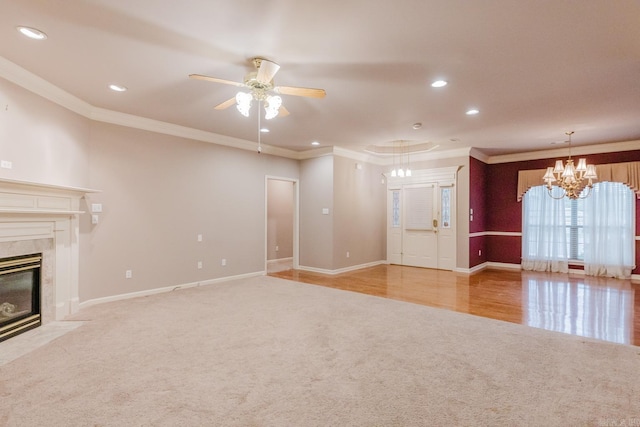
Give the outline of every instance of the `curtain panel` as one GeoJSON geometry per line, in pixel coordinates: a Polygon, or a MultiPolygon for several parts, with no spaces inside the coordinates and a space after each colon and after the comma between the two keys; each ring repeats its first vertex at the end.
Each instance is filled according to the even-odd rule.
{"type": "MultiPolygon", "coordinates": [[[[529,191],[523,201],[522,255],[521,267],[525,270],[558,272],[565,273],[569,271],[567,247],[567,240],[564,210],[564,203],[562,199],[552,199],[547,193],[547,189],[539,185],[529,191]]],[[[559,190],[554,187],[554,192],[559,190]]]]}

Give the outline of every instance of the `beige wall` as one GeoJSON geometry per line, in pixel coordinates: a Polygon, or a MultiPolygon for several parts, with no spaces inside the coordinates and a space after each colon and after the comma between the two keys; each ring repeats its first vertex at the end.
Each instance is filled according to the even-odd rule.
{"type": "Polygon", "coordinates": [[[103,203],[103,211],[98,225],[91,225],[87,215],[81,223],[82,270],[82,300],[263,271],[265,258],[264,247],[265,202],[264,177],[268,175],[297,178],[298,166],[296,161],[195,141],[96,122],[92,126],[91,151],[91,186],[103,190],[98,194],[91,194],[88,203],[103,203]],[[125,271],[131,269],[134,276],[125,280],[125,271]],[[203,269],[196,268],[199,261],[203,263],[203,269]],[[202,242],[197,241],[198,233],[203,236],[202,242]]]}
{"type": "Polygon", "coordinates": [[[0,177],[10,179],[80,187],[87,187],[89,183],[89,160],[90,121],[22,88],[0,78],[0,160],[12,161],[12,169],[0,168],[0,177]]]}
{"type": "Polygon", "coordinates": [[[301,161],[300,202],[300,264],[302,268],[332,271],[386,260],[385,198],[387,189],[381,182],[383,167],[353,160],[345,157],[332,155],[301,161]],[[330,210],[327,215],[322,213],[323,208],[330,210]],[[361,164],[361,169],[356,168],[357,163],[361,164]]]}
{"type": "Polygon", "coordinates": [[[339,156],[334,156],[334,185],[333,270],[375,262],[384,261],[386,257],[386,229],[385,225],[386,213],[386,186],[381,183],[382,173],[382,167],[339,156]],[[361,165],[359,170],[356,165],[361,165]]]}
{"type": "Polygon", "coordinates": [[[301,267],[308,267],[318,269],[333,270],[333,157],[328,155],[316,158],[300,161],[300,250],[299,263],[301,267]],[[329,210],[329,214],[325,215],[321,212],[325,208],[329,210]]]}
{"type": "Polygon", "coordinates": [[[267,184],[267,260],[273,260],[293,257],[294,198],[294,182],[274,179],[268,179],[267,184]]]}

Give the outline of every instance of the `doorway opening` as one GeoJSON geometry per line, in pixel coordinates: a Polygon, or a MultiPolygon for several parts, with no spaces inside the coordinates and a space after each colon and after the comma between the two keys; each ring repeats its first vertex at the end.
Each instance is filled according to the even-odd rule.
{"type": "Polygon", "coordinates": [[[298,268],[299,239],[298,234],[298,180],[287,178],[266,176],[265,188],[265,272],[270,273],[298,268]]]}

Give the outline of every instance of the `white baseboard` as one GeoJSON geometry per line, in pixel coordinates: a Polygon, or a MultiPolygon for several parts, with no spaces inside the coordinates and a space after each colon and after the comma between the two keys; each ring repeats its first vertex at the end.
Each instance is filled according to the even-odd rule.
{"type": "Polygon", "coordinates": [[[297,267],[300,270],[330,275],[334,275],[366,268],[388,263],[385,260],[378,261],[357,265],[335,270],[321,269],[313,267],[301,266],[297,267]]]}
{"type": "Polygon", "coordinates": [[[268,265],[281,262],[291,262],[293,261],[293,257],[288,257],[284,258],[281,258],[277,259],[267,260],[267,265],[268,265]]]}
{"type": "Polygon", "coordinates": [[[493,262],[485,262],[470,268],[456,268],[454,271],[456,272],[470,274],[489,268],[509,269],[520,270],[522,265],[518,264],[504,263],[493,262]]]}
{"type": "Polygon", "coordinates": [[[482,270],[486,268],[488,263],[486,262],[483,263],[470,268],[456,268],[455,267],[454,272],[466,274],[471,274],[482,270]]]}
{"type": "Polygon", "coordinates": [[[121,300],[146,296],[182,289],[201,286],[205,286],[228,281],[265,275],[265,271],[257,272],[206,280],[202,281],[187,283],[135,292],[110,296],[88,300],[80,303],[79,306],[80,309],[86,308],[94,305],[121,300]]]}
{"type": "MultiPolygon", "coordinates": [[[[487,268],[495,268],[510,269],[521,270],[521,264],[500,263],[496,262],[485,262],[469,269],[457,268],[453,271],[470,274],[477,272],[487,268]]],[[[578,269],[569,269],[569,274],[581,275],[585,276],[584,270],[578,269]]],[[[636,274],[632,274],[631,279],[632,282],[640,282],[640,275],[636,274]]]]}
{"type": "Polygon", "coordinates": [[[501,268],[506,269],[510,269],[521,270],[521,264],[504,263],[494,262],[487,262],[487,267],[501,268]]]}

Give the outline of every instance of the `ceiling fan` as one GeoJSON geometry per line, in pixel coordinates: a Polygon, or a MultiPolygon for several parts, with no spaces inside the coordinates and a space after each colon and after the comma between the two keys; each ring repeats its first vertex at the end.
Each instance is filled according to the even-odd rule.
{"type": "Polygon", "coordinates": [[[325,90],[320,89],[285,86],[275,86],[273,78],[280,68],[277,63],[258,57],[251,60],[256,70],[248,73],[245,77],[243,82],[238,82],[197,74],[190,74],[189,78],[225,84],[248,89],[250,92],[240,92],[235,96],[215,106],[216,110],[222,110],[236,104],[238,109],[244,116],[248,116],[252,100],[256,100],[260,103],[265,101],[265,118],[270,119],[278,115],[283,116],[289,115],[288,111],[282,104],[279,94],[318,98],[323,98],[326,94],[325,90]]]}

